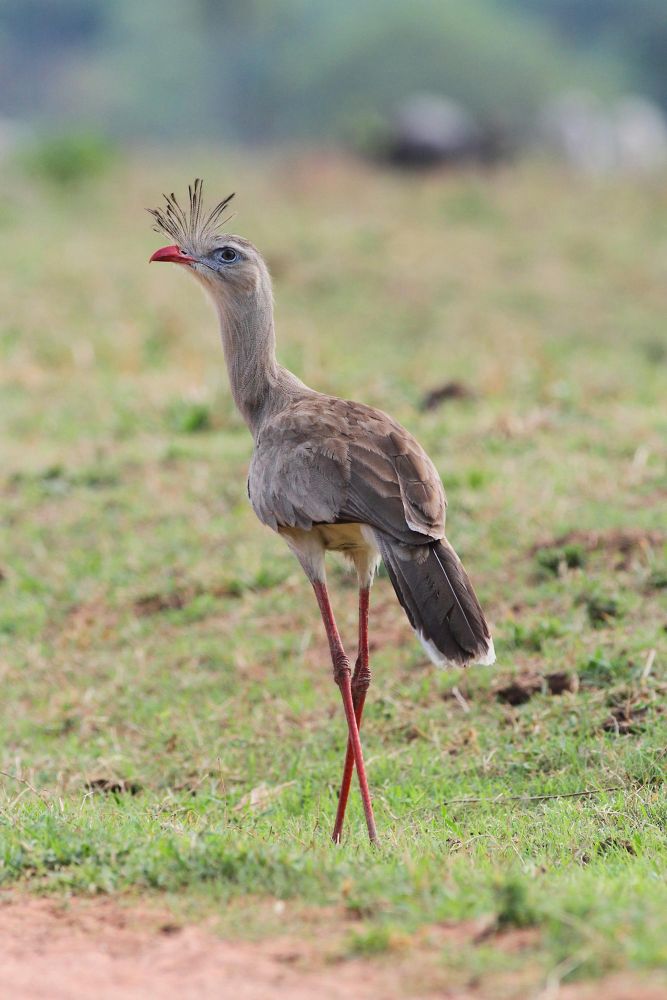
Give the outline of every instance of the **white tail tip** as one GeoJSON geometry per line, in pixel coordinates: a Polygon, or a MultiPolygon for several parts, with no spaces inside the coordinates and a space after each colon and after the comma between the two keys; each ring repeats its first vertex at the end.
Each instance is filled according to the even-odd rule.
{"type": "MultiPolygon", "coordinates": [[[[433,664],[439,667],[461,667],[460,663],[448,659],[438,650],[433,641],[426,638],[421,631],[417,631],[416,633],[422,646],[430,660],[433,664]]],[[[496,657],[493,639],[491,637],[484,655],[471,662],[479,665],[488,666],[492,665],[495,661],[496,657]]]]}

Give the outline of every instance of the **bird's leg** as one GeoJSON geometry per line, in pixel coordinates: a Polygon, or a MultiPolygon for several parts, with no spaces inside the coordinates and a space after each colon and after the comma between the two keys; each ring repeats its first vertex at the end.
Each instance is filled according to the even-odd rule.
{"type": "MultiPolygon", "coordinates": [[[[368,638],[369,588],[367,584],[359,588],[359,634],[358,653],[351,684],[357,726],[360,730],[366,694],[372,680],[369,665],[368,638]]],[[[353,747],[350,738],[348,741],[343,776],[341,784],[336,818],[332,838],[335,844],[340,842],[346,808],[354,765],[353,747]]]]}
{"type": "Polygon", "coordinates": [[[334,678],[341,691],[347,721],[349,740],[351,744],[353,758],[357,771],[369,837],[373,843],[378,840],[363,757],[352,691],[351,676],[349,661],[345,653],[333,614],[325,583],[315,580],[313,585],[324,624],[332,658],[334,678]]]}

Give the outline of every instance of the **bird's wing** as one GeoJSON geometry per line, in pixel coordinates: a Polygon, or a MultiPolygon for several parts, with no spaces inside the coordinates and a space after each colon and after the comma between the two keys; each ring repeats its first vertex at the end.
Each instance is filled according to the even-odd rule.
{"type": "Polygon", "coordinates": [[[254,509],[261,521],[275,529],[282,526],[308,528],[317,523],[361,522],[377,528],[400,541],[413,544],[443,537],[446,505],[444,490],[434,466],[419,444],[403,427],[383,412],[361,404],[316,394],[295,400],[262,428],[250,468],[249,495],[254,509]]]}

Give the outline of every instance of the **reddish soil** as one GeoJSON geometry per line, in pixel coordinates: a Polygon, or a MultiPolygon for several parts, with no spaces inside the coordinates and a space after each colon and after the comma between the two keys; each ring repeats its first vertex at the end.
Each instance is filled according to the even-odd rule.
{"type": "Polygon", "coordinates": [[[313,944],[283,937],[259,943],[223,940],[204,926],[179,926],[168,913],[149,908],[125,907],[110,899],[58,901],[9,895],[0,898],[0,997],[15,1000],[149,1000],[175,997],[181,1000],[278,1000],[370,1000],[400,997],[393,970],[378,963],[360,960],[329,962],[315,955],[313,944]]]}
{"type": "MultiPolygon", "coordinates": [[[[0,997],[15,1000],[139,1000],[177,997],[181,1000],[287,1000],[421,1000],[483,1000],[537,996],[559,1000],[667,1000],[666,988],[624,975],[610,977],[600,982],[537,990],[503,979],[472,990],[449,984],[437,952],[427,958],[420,948],[378,959],[327,960],[327,945],[292,937],[253,942],[223,940],[205,926],[179,926],[167,912],[153,908],[125,907],[110,899],[56,901],[8,894],[0,897],[0,997]],[[439,984],[436,991],[420,989],[419,984],[431,979],[439,984]]],[[[450,944],[479,937],[480,925],[471,924],[434,928],[425,933],[431,944],[450,944]]],[[[536,939],[532,930],[505,934],[508,952],[530,950],[536,939]]]]}

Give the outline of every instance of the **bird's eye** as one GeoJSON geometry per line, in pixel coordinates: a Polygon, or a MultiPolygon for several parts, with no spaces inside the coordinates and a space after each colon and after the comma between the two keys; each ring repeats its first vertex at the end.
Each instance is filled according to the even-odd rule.
{"type": "Polygon", "coordinates": [[[227,246],[222,248],[218,251],[218,255],[221,260],[227,263],[233,262],[237,260],[239,255],[232,247],[227,246]]]}

